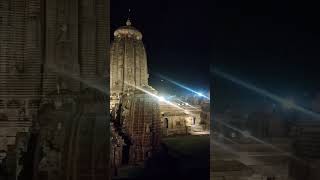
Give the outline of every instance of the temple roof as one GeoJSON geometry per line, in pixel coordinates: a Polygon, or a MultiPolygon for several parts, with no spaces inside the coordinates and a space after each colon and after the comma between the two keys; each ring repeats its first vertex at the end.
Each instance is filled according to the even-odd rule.
{"type": "Polygon", "coordinates": [[[131,20],[128,17],[128,19],[125,26],[123,26],[119,28],[114,32],[114,36],[117,37],[127,37],[131,38],[132,37],[138,40],[142,40],[142,34],[139,30],[132,26],[131,20]]]}

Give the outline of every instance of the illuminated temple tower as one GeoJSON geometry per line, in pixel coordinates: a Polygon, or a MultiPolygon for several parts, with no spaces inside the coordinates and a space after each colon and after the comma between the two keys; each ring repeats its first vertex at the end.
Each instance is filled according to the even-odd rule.
{"type": "Polygon", "coordinates": [[[160,109],[158,100],[148,94],[141,91],[142,89],[157,95],[157,91],[148,85],[148,74],[146,53],[142,39],[142,33],[132,26],[130,19],[128,19],[125,26],[118,28],[114,33],[114,40],[111,46],[110,56],[110,108],[113,115],[112,126],[112,139],[111,166],[114,171],[123,165],[128,164],[133,164],[147,160],[155,152],[159,146],[160,141],[161,127],[160,109]]]}
{"type": "Polygon", "coordinates": [[[142,39],[142,33],[134,27],[132,25],[130,19],[128,19],[125,26],[118,28],[114,33],[114,40],[111,46],[110,55],[111,53],[110,80],[111,102],[111,106],[114,107],[116,103],[118,103],[120,95],[130,90],[134,89],[133,86],[143,87],[148,85],[148,79],[147,58],[146,53],[142,39]]]}

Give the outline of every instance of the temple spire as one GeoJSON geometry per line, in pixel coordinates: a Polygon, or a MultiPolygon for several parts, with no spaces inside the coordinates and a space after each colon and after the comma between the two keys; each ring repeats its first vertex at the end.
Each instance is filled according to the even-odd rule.
{"type": "Polygon", "coordinates": [[[128,17],[126,23],[127,26],[131,26],[132,24],[130,18],[131,13],[131,9],[129,9],[128,12],[128,17]]]}

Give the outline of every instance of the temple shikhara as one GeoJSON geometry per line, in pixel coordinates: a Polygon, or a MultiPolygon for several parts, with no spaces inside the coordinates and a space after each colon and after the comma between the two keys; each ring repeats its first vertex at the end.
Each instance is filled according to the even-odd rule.
{"type": "Polygon", "coordinates": [[[110,88],[112,100],[111,104],[111,108],[114,108],[115,104],[119,102],[119,97],[123,94],[139,87],[140,88],[147,87],[152,88],[148,84],[148,79],[149,77],[147,63],[147,56],[142,39],[142,34],[135,28],[131,24],[130,18],[128,19],[125,26],[118,28],[114,33],[114,40],[111,46],[110,54],[111,56],[110,61],[110,88]]]}
{"type": "MultiPolygon", "coordinates": [[[[114,137],[112,138],[123,139],[123,143],[119,144],[118,143],[113,144],[121,149],[117,150],[115,146],[113,151],[119,151],[110,154],[119,154],[124,162],[136,162],[146,160],[159,144],[160,132],[160,112],[159,105],[155,99],[140,91],[138,88],[143,88],[149,91],[155,91],[148,84],[148,78],[147,59],[145,49],[142,40],[142,34],[132,26],[129,18],[125,26],[121,27],[114,32],[114,40],[111,46],[110,72],[110,104],[112,116],[112,125],[114,137]],[[126,152],[125,155],[122,151],[126,152]]],[[[111,162],[119,161],[118,159],[111,162]]]]}

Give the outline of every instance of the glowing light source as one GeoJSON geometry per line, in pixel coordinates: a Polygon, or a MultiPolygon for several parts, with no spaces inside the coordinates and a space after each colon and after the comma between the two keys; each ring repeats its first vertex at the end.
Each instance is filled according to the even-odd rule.
{"type": "MultiPolygon", "coordinates": [[[[185,109],[180,106],[179,105],[179,104],[174,103],[165,98],[161,96],[159,96],[147,90],[137,86],[131,84],[127,82],[124,83],[126,84],[145,93],[157,99],[158,100],[171,106],[181,110],[185,113],[189,115],[194,115],[193,113],[185,109]]],[[[194,106],[188,105],[191,107],[192,107],[194,106]]]]}
{"type": "Polygon", "coordinates": [[[199,96],[203,97],[205,96],[201,93],[197,92],[196,94],[199,96]]]}
{"type": "Polygon", "coordinates": [[[162,102],[166,101],[165,100],[165,98],[161,96],[157,98],[159,99],[158,100],[162,102]]]}
{"type": "Polygon", "coordinates": [[[194,109],[199,109],[193,106],[188,103],[176,98],[175,100],[179,101],[180,103],[177,104],[182,106],[185,105],[190,107],[194,109]]]}
{"type": "Polygon", "coordinates": [[[146,93],[147,94],[153,97],[154,97],[160,101],[172,106],[179,109],[184,110],[186,110],[177,105],[167,100],[163,97],[157,95],[149,91],[137,86],[133,85],[129,83],[126,82],[124,83],[139,90],[146,93]]]}
{"type": "Polygon", "coordinates": [[[168,78],[164,76],[159,74],[158,76],[159,76],[163,79],[164,79],[173,84],[180,87],[193,93],[199,95],[197,96],[203,97],[209,100],[210,100],[210,98],[201,93],[194,90],[182,84],[168,78]]]}

